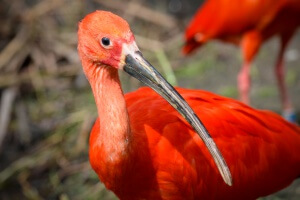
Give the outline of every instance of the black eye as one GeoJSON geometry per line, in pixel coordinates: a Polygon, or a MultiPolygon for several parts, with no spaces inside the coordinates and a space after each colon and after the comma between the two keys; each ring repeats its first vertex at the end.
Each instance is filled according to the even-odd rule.
{"type": "Polygon", "coordinates": [[[101,39],[102,45],[107,46],[111,45],[110,44],[110,39],[106,37],[104,37],[101,39]]]}

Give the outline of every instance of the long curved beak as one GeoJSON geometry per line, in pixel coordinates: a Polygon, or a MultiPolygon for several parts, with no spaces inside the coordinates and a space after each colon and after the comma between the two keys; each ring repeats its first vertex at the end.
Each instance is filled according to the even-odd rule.
{"type": "Polygon", "coordinates": [[[191,108],[179,93],[172,87],[152,65],[143,57],[140,51],[132,51],[126,55],[125,60],[125,65],[123,66],[123,70],[132,76],[136,78],[153,89],[168,101],[191,125],[201,138],[205,144],[213,158],[226,184],[232,186],[232,179],[231,174],[227,165],[224,159],[212,138],[200,120],[191,108]]]}

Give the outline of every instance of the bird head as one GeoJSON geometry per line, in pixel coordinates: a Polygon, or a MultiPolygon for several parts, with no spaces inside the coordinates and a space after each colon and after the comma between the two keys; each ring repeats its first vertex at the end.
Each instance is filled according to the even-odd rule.
{"type": "Polygon", "coordinates": [[[104,11],[96,11],[90,14],[89,14],[79,23],[78,38],[78,48],[80,57],[96,64],[107,65],[119,69],[123,69],[125,59],[124,55],[129,53],[129,51],[134,52],[139,51],[139,50],[135,42],[134,36],[130,30],[128,23],[120,17],[110,12],[104,11]]]}
{"type": "Polygon", "coordinates": [[[228,167],[223,158],[216,145],[204,126],[191,108],[182,97],[161,75],[142,55],[137,46],[133,35],[127,22],[118,16],[106,11],[97,11],[88,15],[79,23],[78,38],[78,50],[85,73],[90,81],[97,74],[93,73],[95,69],[103,67],[109,67],[123,70],[132,76],[136,78],[153,89],[168,101],[191,125],[202,139],[213,157],[226,183],[231,185],[231,176],[228,167]]]}
{"type": "Polygon", "coordinates": [[[78,51],[82,62],[87,64],[83,64],[83,68],[88,79],[92,79],[96,75],[93,73],[95,68],[106,66],[123,70],[147,85],[159,93],[161,93],[161,85],[170,86],[154,67],[146,60],[145,60],[136,44],[134,36],[127,22],[119,16],[107,11],[96,11],[89,14],[79,23],[78,36],[78,51]]]}
{"type": "Polygon", "coordinates": [[[214,30],[214,23],[215,13],[217,9],[218,11],[218,6],[217,2],[211,1],[205,1],[204,3],[198,10],[189,23],[185,31],[185,36],[184,34],[185,42],[185,43],[182,49],[183,54],[188,55],[195,51],[195,50],[203,45],[209,38],[211,34],[214,30]]]}
{"type": "Polygon", "coordinates": [[[184,55],[188,55],[195,51],[197,48],[201,47],[204,42],[204,37],[202,33],[201,32],[193,33],[189,33],[191,32],[187,30],[185,36],[185,41],[186,39],[184,46],[183,45],[182,51],[184,55]]]}

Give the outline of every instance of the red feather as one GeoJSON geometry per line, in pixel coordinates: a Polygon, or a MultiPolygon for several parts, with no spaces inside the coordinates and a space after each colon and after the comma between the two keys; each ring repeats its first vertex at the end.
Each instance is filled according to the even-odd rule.
{"type": "MultiPolygon", "coordinates": [[[[192,90],[177,88],[180,94],[185,98],[208,129],[228,164],[233,177],[234,182],[232,187],[225,184],[222,180],[215,166],[211,157],[203,143],[187,122],[161,97],[149,88],[141,88],[135,92],[129,93],[125,97],[131,123],[133,137],[138,141],[138,145],[132,149],[136,154],[129,166],[121,166],[128,169],[109,186],[121,199],[137,199],[141,197],[148,199],[253,199],[273,193],[289,185],[300,173],[300,128],[285,121],[277,114],[267,111],[256,110],[232,99],[219,96],[212,93],[199,90],[192,90]]],[[[90,161],[96,172],[100,175],[104,166],[101,162],[101,158],[108,155],[99,155],[95,149],[90,149],[90,161]]],[[[99,121],[96,121],[90,140],[91,148],[96,141],[94,136],[99,134],[99,121]]],[[[109,171],[113,174],[121,174],[117,171],[109,171]]]]}

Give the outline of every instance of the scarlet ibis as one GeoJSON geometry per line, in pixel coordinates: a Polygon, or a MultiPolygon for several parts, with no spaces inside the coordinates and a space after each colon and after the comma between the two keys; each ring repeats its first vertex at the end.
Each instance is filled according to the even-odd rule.
{"type": "Polygon", "coordinates": [[[276,114],[268,111],[262,111],[256,110],[240,102],[200,90],[191,90],[179,88],[175,89],[169,85],[151,64],[145,60],[138,48],[133,35],[126,21],[118,16],[106,11],[96,11],[86,16],[79,24],[78,37],[78,49],[84,71],[92,89],[97,107],[99,117],[96,121],[91,132],[89,144],[89,156],[91,165],[107,188],[111,190],[121,199],[169,199],[252,199],[272,193],[290,184],[300,173],[300,128],[286,121],[276,114]],[[118,74],[118,68],[143,82],[153,89],[145,87],[124,96],[122,91],[118,74]],[[215,145],[214,140],[228,164],[230,171],[215,145]],[[217,171],[221,171],[224,181],[217,171]],[[204,125],[199,122],[198,115],[201,119],[204,125]],[[192,107],[196,114],[190,108],[188,104],[192,107]]]}
{"type": "Polygon", "coordinates": [[[205,43],[213,39],[217,39],[239,45],[241,46],[244,61],[238,76],[238,83],[241,100],[245,103],[249,104],[250,75],[249,75],[250,65],[263,42],[276,35],[280,37],[281,44],[277,61],[275,68],[279,90],[281,98],[283,113],[288,119],[295,120],[292,105],[288,96],[285,84],[283,58],[288,43],[297,29],[300,25],[300,0],[266,0],[262,1],[244,0],[207,0],[192,19],[185,32],[185,38],[186,42],[183,49],[184,54],[189,54],[205,43]]]}

